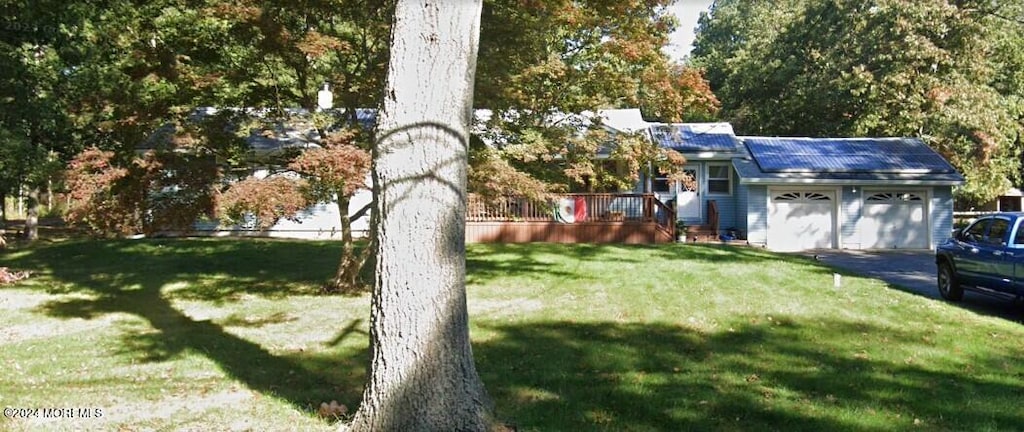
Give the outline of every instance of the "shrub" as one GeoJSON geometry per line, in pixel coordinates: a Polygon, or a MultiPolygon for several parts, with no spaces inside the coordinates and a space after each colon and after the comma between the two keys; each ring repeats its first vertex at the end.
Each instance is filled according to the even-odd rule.
{"type": "Polygon", "coordinates": [[[219,215],[228,222],[241,223],[250,215],[256,218],[257,229],[264,230],[269,228],[282,218],[295,218],[297,213],[308,207],[310,203],[301,191],[305,186],[305,181],[292,179],[282,176],[275,176],[264,179],[248,178],[232,184],[218,199],[219,215]]]}

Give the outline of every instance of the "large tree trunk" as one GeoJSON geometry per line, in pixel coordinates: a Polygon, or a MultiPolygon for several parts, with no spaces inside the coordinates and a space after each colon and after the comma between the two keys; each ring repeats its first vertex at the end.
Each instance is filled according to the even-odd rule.
{"type": "Polygon", "coordinates": [[[475,368],[469,337],[465,284],[465,197],[467,157],[481,0],[400,0],[397,4],[385,98],[376,136],[374,186],[379,192],[377,203],[377,272],[371,310],[371,360],[368,383],[351,427],[355,431],[481,431],[490,428],[489,399],[475,368]]]}

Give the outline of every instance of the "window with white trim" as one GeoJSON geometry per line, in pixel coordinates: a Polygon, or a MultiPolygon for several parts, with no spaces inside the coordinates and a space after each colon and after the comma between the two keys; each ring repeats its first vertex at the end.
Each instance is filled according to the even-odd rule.
{"type": "Polygon", "coordinates": [[[731,194],[731,169],[729,165],[725,164],[708,164],[708,174],[707,185],[709,194],[716,194],[727,195],[731,194]]]}
{"type": "Polygon", "coordinates": [[[652,192],[659,193],[667,193],[671,192],[671,183],[668,178],[668,175],[659,169],[655,168],[654,173],[652,180],[652,192]]]}

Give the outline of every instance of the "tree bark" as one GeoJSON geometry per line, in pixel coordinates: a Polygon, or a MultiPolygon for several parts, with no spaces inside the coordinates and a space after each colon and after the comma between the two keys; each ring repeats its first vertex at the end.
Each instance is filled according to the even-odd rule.
{"type": "Polygon", "coordinates": [[[40,203],[39,202],[39,189],[36,185],[30,188],[26,199],[27,203],[27,213],[24,226],[23,237],[26,240],[30,242],[34,241],[38,239],[38,219],[40,203]]]}
{"type": "Polygon", "coordinates": [[[371,363],[363,400],[350,426],[354,431],[481,431],[490,429],[490,401],[475,368],[469,337],[465,284],[465,242],[466,170],[481,0],[399,0],[396,8],[385,97],[376,132],[374,186],[377,191],[377,271],[371,309],[371,363]]]}
{"type": "MultiPolygon", "coordinates": [[[[361,278],[363,268],[374,244],[371,237],[371,243],[359,252],[355,250],[352,229],[353,218],[349,215],[351,196],[346,196],[339,191],[336,195],[339,212],[339,220],[342,237],[342,254],[335,276],[325,289],[329,292],[341,292],[348,293],[363,292],[369,284],[367,279],[361,278]]],[[[355,219],[362,217],[358,213],[355,219]]]]}
{"type": "Polygon", "coordinates": [[[7,197],[5,192],[0,192],[0,249],[4,249],[6,246],[6,241],[5,237],[6,233],[6,223],[7,219],[6,206],[6,201],[7,197]]]}

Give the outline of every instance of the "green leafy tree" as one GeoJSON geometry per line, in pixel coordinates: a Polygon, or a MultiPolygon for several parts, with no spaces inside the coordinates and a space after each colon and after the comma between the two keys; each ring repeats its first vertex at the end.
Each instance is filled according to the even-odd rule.
{"type": "Polygon", "coordinates": [[[707,69],[712,88],[723,100],[723,115],[734,123],[739,132],[747,134],[826,136],[919,136],[948,159],[967,177],[967,184],[957,191],[961,199],[984,201],[994,197],[1019,178],[1021,119],[1019,74],[1012,65],[1020,65],[1021,25],[999,16],[1020,14],[1016,3],[984,1],[942,2],[792,0],[780,2],[727,0],[717,2],[709,15],[702,17],[693,57],[696,64],[707,69]]]}
{"type": "Polygon", "coordinates": [[[479,73],[476,88],[478,105],[495,110],[486,125],[490,135],[483,137],[496,147],[472,159],[473,172],[491,172],[489,177],[473,175],[470,187],[473,191],[513,190],[525,186],[521,194],[537,196],[536,184],[525,180],[524,176],[540,181],[548,192],[573,191],[616,191],[629,188],[633,173],[620,168],[637,164],[623,157],[657,158],[660,151],[641,156],[633,152],[607,152],[621,136],[613,138],[592,120],[569,115],[607,108],[642,107],[647,118],[666,121],[709,120],[716,115],[719,103],[697,69],[671,64],[661,49],[675,25],[673,17],[665,12],[666,1],[544,0],[525,2],[496,0],[485,2],[483,10],[479,73]],[[496,179],[511,180],[507,187],[495,188],[496,179]],[[475,161],[488,161],[488,165],[476,166],[475,161]],[[503,175],[492,175],[501,168],[503,175]],[[506,161],[497,164],[495,157],[506,161]]]}
{"type": "Polygon", "coordinates": [[[24,190],[28,211],[24,236],[30,240],[36,239],[41,190],[45,189],[54,179],[60,156],[69,156],[71,143],[67,138],[68,124],[63,114],[66,104],[62,96],[65,85],[60,76],[64,68],[61,55],[69,37],[58,26],[60,19],[55,9],[45,8],[54,5],[44,1],[38,8],[18,3],[6,3],[0,6],[0,49],[0,111],[0,137],[5,158],[3,172],[0,176],[0,198],[12,195],[21,196],[24,190]]]}

